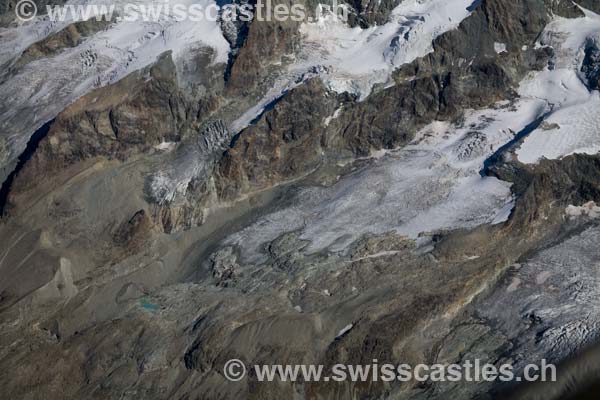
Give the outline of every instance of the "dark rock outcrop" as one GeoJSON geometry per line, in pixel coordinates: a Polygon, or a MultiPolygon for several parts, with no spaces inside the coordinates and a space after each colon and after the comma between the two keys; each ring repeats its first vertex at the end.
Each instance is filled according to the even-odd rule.
{"type": "Polygon", "coordinates": [[[585,55],[581,69],[581,71],[586,79],[588,88],[591,90],[600,90],[600,48],[597,42],[592,40],[588,40],[585,51],[585,55]]]}
{"type": "Polygon", "coordinates": [[[409,142],[417,130],[433,120],[451,120],[460,116],[463,109],[488,107],[499,100],[514,98],[514,89],[527,71],[543,69],[551,53],[549,49],[533,50],[533,44],[550,19],[549,10],[545,8],[543,2],[536,0],[493,1],[487,0],[480,3],[472,15],[463,21],[457,29],[444,34],[434,41],[434,52],[395,72],[396,85],[373,94],[353,107],[347,107],[336,122],[339,131],[332,135],[333,146],[350,148],[355,154],[366,155],[373,149],[393,148],[409,142]],[[493,47],[495,42],[506,43],[508,54],[497,54],[493,47]],[[522,18],[524,11],[529,18],[522,18]],[[526,51],[522,50],[525,45],[529,46],[526,51]]]}
{"type": "MultiPolygon", "coordinates": [[[[293,54],[295,49],[299,46],[299,37],[298,28],[300,23],[290,19],[282,22],[273,20],[269,21],[261,21],[254,19],[242,32],[243,38],[242,43],[237,43],[236,53],[227,70],[227,92],[231,95],[236,93],[247,95],[254,93],[257,86],[267,84],[266,78],[274,72],[272,64],[285,61],[286,56],[293,54]]],[[[291,1],[272,1],[272,7],[284,2],[289,8],[294,3],[291,1]]],[[[260,89],[265,90],[266,86],[260,89]]]]}
{"type": "Polygon", "coordinates": [[[99,156],[124,160],[137,153],[147,151],[164,141],[180,141],[180,129],[186,122],[188,111],[184,97],[177,91],[176,79],[170,57],[167,57],[148,70],[148,77],[142,72],[132,74],[118,84],[102,88],[80,99],[58,116],[52,124],[49,133],[41,142],[32,158],[26,164],[15,183],[14,190],[23,191],[35,186],[40,176],[55,173],[78,162],[99,156]]]}
{"type": "Polygon", "coordinates": [[[91,19],[91,20],[77,22],[69,25],[63,29],[47,37],[40,41],[33,44],[26,49],[17,60],[13,68],[17,68],[32,61],[42,58],[55,56],[63,49],[75,47],[82,43],[86,37],[90,36],[106,28],[112,22],[108,21],[91,19]]]}
{"type": "Polygon", "coordinates": [[[269,110],[265,112],[257,123],[241,131],[234,140],[231,148],[227,150],[219,164],[215,179],[219,196],[224,199],[233,199],[243,193],[262,189],[284,181],[302,176],[316,167],[322,159],[324,123],[325,118],[333,114],[336,109],[346,98],[338,95],[327,90],[319,79],[313,79],[292,90],[287,94],[269,110]]]}

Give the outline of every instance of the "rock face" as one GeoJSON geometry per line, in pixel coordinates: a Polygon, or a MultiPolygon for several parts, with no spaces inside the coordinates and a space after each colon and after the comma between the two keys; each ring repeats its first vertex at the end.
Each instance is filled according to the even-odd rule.
{"type": "Polygon", "coordinates": [[[197,136],[192,136],[186,139],[174,152],[173,160],[167,169],[161,169],[146,178],[145,187],[146,197],[153,206],[155,219],[160,221],[164,231],[168,233],[179,230],[186,229],[204,223],[204,210],[201,206],[206,206],[214,195],[214,183],[211,176],[224,152],[229,146],[232,136],[227,126],[220,119],[206,123],[197,136]]]}
{"type": "MultiPolygon", "coordinates": [[[[268,78],[268,73],[273,71],[270,64],[284,61],[285,57],[293,54],[295,49],[298,45],[298,29],[299,23],[290,20],[282,22],[274,21],[263,23],[257,20],[253,20],[248,27],[242,30],[240,39],[241,45],[234,58],[227,77],[227,88],[230,93],[240,92],[244,94],[252,93],[254,88],[268,78]],[[266,47],[264,43],[270,43],[266,47]]],[[[288,1],[278,1],[271,4],[286,4],[289,8],[293,4],[288,1]]]]}
{"type": "MultiPolygon", "coordinates": [[[[539,44],[540,37],[557,15],[591,26],[594,19],[568,0],[484,0],[468,3],[469,16],[435,38],[431,49],[394,70],[388,83],[375,85],[364,99],[327,83],[335,68],[304,64],[300,23],[272,21],[220,26],[232,49],[228,61],[213,62],[219,50],[200,45],[162,54],[155,62],[78,98],[39,132],[0,193],[7,201],[0,227],[0,392],[16,399],[238,399],[302,398],[319,399],[463,399],[521,395],[514,383],[488,382],[261,382],[253,371],[238,383],[227,382],[222,370],[229,359],[241,359],[247,366],[265,364],[345,364],[458,363],[476,358],[496,364],[511,363],[520,375],[525,364],[547,358],[559,363],[595,342],[600,334],[600,316],[589,306],[597,301],[598,220],[595,205],[600,203],[600,156],[593,151],[530,164],[520,162],[514,151],[537,125],[549,133],[558,127],[544,120],[559,104],[522,95],[528,77],[555,70],[558,49],[539,44]],[[464,202],[485,209],[487,197],[503,199],[487,219],[472,224],[464,202]],[[415,234],[399,231],[410,221],[418,226],[415,234]],[[385,216],[359,211],[382,210],[385,216]]],[[[11,59],[0,75],[8,83],[18,71],[82,46],[106,26],[86,23],[71,25],[33,43],[11,59]]],[[[347,1],[352,8],[349,26],[333,27],[349,35],[349,48],[388,22],[397,1],[347,1]]],[[[588,86],[572,104],[598,95],[598,31],[590,31],[581,53],[583,63],[560,78],[556,92],[574,87],[570,72],[588,86]]],[[[558,383],[538,390],[549,400],[570,394],[569,381],[586,385],[591,375],[568,375],[558,383]]],[[[600,11],[596,0],[577,2],[591,11],[600,11]]],[[[370,61],[357,52],[361,68],[370,61]]]]}
{"type": "Polygon", "coordinates": [[[410,140],[418,129],[433,120],[450,120],[458,117],[463,109],[485,107],[503,99],[514,97],[514,90],[526,71],[540,69],[545,66],[549,55],[547,51],[521,50],[524,45],[531,45],[550,19],[541,3],[534,1],[502,2],[483,1],[471,16],[462,23],[457,30],[446,33],[434,42],[435,51],[428,56],[400,69],[395,75],[396,85],[370,96],[365,102],[358,104],[349,117],[350,125],[343,128],[343,135],[353,150],[360,154],[368,153],[369,149],[393,148],[410,140]],[[494,51],[494,42],[509,43],[508,53],[499,55],[494,51]],[[515,15],[515,10],[528,10],[529,19],[524,20],[515,15]]]}
{"type": "Polygon", "coordinates": [[[80,99],[59,116],[52,124],[47,135],[40,144],[37,151],[22,172],[15,184],[15,191],[24,190],[36,185],[40,177],[47,173],[54,173],[76,163],[99,156],[124,160],[137,152],[146,152],[162,142],[179,141],[182,127],[186,120],[186,105],[182,95],[177,92],[171,59],[167,56],[148,71],[149,76],[135,74],[129,77],[119,85],[106,88],[80,99]]]}
{"type": "Polygon", "coordinates": [[[354,26],[369,27],[369,26],[385,24],[391,12],[395,7],[397,3],[387,0],[383,1],[350,1],[346,2],[352,7],[349,13],[349,25],[354,26]]]}
{"type": "Polygon", "coordinates": [[[317,78],[290,91],[281,101],[275,103],[270,110],[266,111],[257,123],[243,130],[234,138],[231,148],[227,150],[219,164],[215,177],[219,196],[225,200],[233,199],[244,193],[266,188],[283,181],[300,177],[306,174],[318,166],[322,158],[325,135],[318,132],[325,130],[324,122],[328,116],[332,115],[338,106],[348,99],[328,91],[317,78]]]}
{"type": "Polygon", "coordinates": [[[592,90],[600,90],[600,49],[598,45],[597,41],[590,40],[586,46],[585,55],[582,66],[581,71],[584,75],[587,82],[588,87],[592,90]]]}
{"type": "Polygon", "coordinates": [[[76,47],[84,41],[86,37],[90,36],[102,30],[111,23],[108,21],[101,21],[89,20],[74,23],[59,31],[30,46],[23,52],[13,68],[18,68],[32,61],[46,57],[51,57],[56,55],[66,48],[76,47]]]}

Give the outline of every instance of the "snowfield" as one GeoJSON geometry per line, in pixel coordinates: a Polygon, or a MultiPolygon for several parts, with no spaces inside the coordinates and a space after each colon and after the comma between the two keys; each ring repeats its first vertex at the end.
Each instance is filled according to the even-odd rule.
{"type": "MultiPolygon", "coordinates": [[[[495,109],[467,112],[466,122],[461,126],[452,126],[437,121],[424,129],[413,143],[399,150],[388,152],[382,157],[374,158],[371,165],[342,178],[329,188],[316,187],[303,189],[296,197],[292,206],[270,214],[225,241],[240,246],[251,261],[260,261],[262,245],[286,232],[299,231],[302,239],[311,242],[306,250],[315,252],[321,250],[342,251],[365,233],[380,234],[391,231],[414,238],[424,233],[445,229],[469,228],[486,223],[496,224],[508,220],[514,204],[508,184],[493,178],[478,175],[486,159],[511,140],[529,124],[545,115],[549,115],[541,126],[527,137],[516,153],[521,162],[535,162],[542,157],[557,158],[576,152],[596,153],[600,148],[600,94],[588,90],[579,73],[586,39],[597,38],[600,31],[600,17],[587,11],[585,17],[572,20],[557,18],[548,26],[538,46],[553,46],[556,53],[553,67],[532,75],[522,82],[519,89],[520,99],[513,105],[501,104],[495,109]]],[[[322,21],[305,28],[308,44],[312,40],[327,60],[336,60],[336,64],[323,78],[333,89],[348,90],[354,88],[364,97],[374,82],[360,79],[381,70],[376,76],[385,77],[397,66],[429,51],[421,42],[407,40],[393,58],[387,58],[386,38],[393,38],[391,22],[381,27],[365,30],[348,28],[331,21],[322,21]]],[[[395,19],[411,5],[419,9],[432,3],[407,2],[393,12],[395,19]]],[[[427,32],[427,18],[414,18],[416,25],[427,32]]],[[[397,22],[398,32],[410,28],[397,22]]]]}
{"type": "Polygon", "coordinates": [[[292,205],[270,214],[227,239],[225,244],[241,246],[248,260],[254,262],[260,261],[263,244],[272,241],[285,232],[299,231],[301,239],[311,242],[306,250],[312,252],[323,250],[342,251],[366,233],[380,234],[392,231],[414,238],[423,233],[444,229],[470,228],[483,224],[505,222],[514,206],[509,184],[492,177],[481,177],[479,173],[486,159],[506,143],[513,139],[516,133],[546,112],[546,102],[536,99],[525,99],[514,105],[502,103],[495,109],[467,112],[466,120],[462,126],[453,126],[444,122],[435,122],[423,129],[413,143],[399,150],[384,152],[371,160],[369,165],[341,178],[333,186],[304,188],[292,199],[292,205]]]}
{"type": "Polygon", "coordinates": [[[599,253],[597,244],[600,239],[600,231],[597,226],[588,229],[558,245],[544,250],[522,265],[516,265],[507,275],[496,289],[476,302],[475,306],[478,315],[485,319],[492,320],[499,333],[510,339],[516,354],[527,354],[529,358],[517,360],[515,368],[518,372],[530,360],[538,360],[546,357],[549,362],[557,362],[569,357],[597,342],[600,332],[599,298],[600,276],[598,272],[599,253]]]}
{"type": "MultiPolygon", "coordinates": [[[[300,189],[290,206],[270,214],[227,239],[227,243],[240,245],[251,260],[260,257],[260,246],[286,232],[300,231],[302,239],[309,240],[309,251],[329,250],[340,251],[366,233],[380,234],[391,231],[413,238],[425,233],[443,229],[470,228],[487,223],[501,223],[509,217],[514,203],[508,183],[478,174],[487,159],[533,121],[550,112],[546,122],[527,137],[517,151],[518,160],[528,163],[537,162],[541,157],[558,158],[577,152],[595,153],[600,150],[600,95],[587,89],[579,72],[586,40],[600,38],[600,16],[587,12],[585,17],[572,20],[557,18],[548,26],[538,45],[554,47],[556,54],[554,66],[525,79],[519,89],[521,99],[514,104],[501,103],[492,109],[466,112],[466,120],[460,127],[436,121],[422,130],[415,141],[402,149],[386,152],[329,187],[312,187],[300,189]]],[[[54,57],[32,61],[0,85],[0,94],[5,100],[0,110],[0,126],[4,135],[10,135],[14,157],[23,149],[31,133],[77,98],[96,87],[111,83],[154,62],[161,53],[171,50],[176,63],[182,63],[193,50],[212,49],[214,63],[226,62],[230,50],[217,22],[178,21],[168,18],[159,23],[119,22],[96,34],[75,48],[66,49],[54,57]]],[[[303,41],[301,53],[264,97],[228,127],[231,133],[237,133],[263,112],[266,105],[312,76],[320,76],[329,87],[338,92],[349,91],[364,99],[376,83],[388,83],[393,70],[431,52],[433,39],[454,28],[470,14],[471,0],[405,0],[394,9],[388,23],[366,29],[352,28],[330,16],[302,25],[303,41]]],[[[0,60],[11,61],[28,45],[63,27],[38,18],[32,23],[2,31],[0,60]]],[[[192,162],[198,155],[183,152],[181,169],[157,175],[154,184],[168,200],[185,189],[185,182],[205,171],[192,162]]],[[[502,53],[506,48],[498,43],[495,50],[502,53]]],[[[207,6],[213,0],[203,0],[207,6]]]]}
{"type": "Polygon", "coordinates": [[[600,150],[600,118],[599,114],[600,106],[600,94],[596,92],[592,94],[586,102],[573,106],[563,108],[555,112],[546,119],[546,129],[538,129],[529,136],[517,152],[519,161],[526,163],[535,163],[543,157],[549,159],[558,159],[571,154],[597,154],[600,150]]]}
{"type": "Polygon", "coordinates": [[[555,51],[555,67],[538,73],[523,82],[520,89],[520,95],[525,98],[536,98],[543,99],[551,106],[552,112],[543,125],[528,136],[517,151],[519,161],[526,163],[535,163],[542,158],[557,159],[575,153],[597,154],[600,148],[600,93],[596,91],[589,91],[584,82],[584,78],[580,72],[587,40],[594,40],[600,44],[600,16],[587,11],[585,17],[573,20],[558,18],[548,25],[538,45],[552,46],[555,51]]]}
{"type": "Polygon", "coordinates": [[[365,29],[358,27],[351,28],[333,15],[323,16],[318,22],[302,24],[301,31],[304,35],[303,46],[306,52],[300,57],[306,59],[305,63],[328,66],[329,73],[323,77],[332,90],[355,93],[362,99],[368,96],[374,84],[387,82],[391,77],[391,72],[403,64],[409,63],[433,51],[432,42],[438,36],[457,27],[470,13],[467,8],[472,5],[473,0],[449,0],[442,2],[435,0],[408,0],[400,3],[392,12],[389,20],[386,24],[365,29]]]}
{"type": "Polygon", "coordinates": [[[395,8],[386,24],[365,29],[358,27],[351,28],[336,15],[322,15],[318,21],[301,24],[300,31],[303,36],[300,53],[273,87],[259,102],[231,124],[230,130],[238,132],[247,126],[264,111],[265,106],[276,100],[309,77],[319,75],[329,88],[339,93],[348,92],[357,95],[360,100],[364,100],[370,93],[375,84],[386,84],[391,81],[391,73],[400,66],[411,62],[433,51],[432,41],[442,34],[457,27],[471,13],[467,9],[475,2],[472,0],[405,0],[395,8]]]}
{"type": "MultiPolygon", "coordinates": [[[[213,63],[227,63],[229,45],[223,36],[218,23],[204,20],[200,22],[176,20],[167,16],[159,22],[118,22],[86,39],[77,47],[65,49],[54,56],[33,61],[20,68],[0,84],[0,96],[3,100],[0,110],[0,129],[3,140],[9,143],[13,159],[24,149],[29,138],[40,126],[53,118],[75,100],[96,88],[113,83],[133,72],[154,63],[159,55],[167,51],[172,51],[175,62],[181,64],[196,51],[206,51],[213,49],[213,63]]],[[[0,31],[0,63],[13,63],[28,46],[64,28],[70,22],[58,23],[39,17],[30,23],[0,31]]],[[[196,0],[176,0],[170,3],[190,4],[196,0]]],[[[215,2],[211,0],[200,0],[206,6],[215,2]]],[[[0,160],[0,166],[5,166],[9,160],[0,160]]]]}

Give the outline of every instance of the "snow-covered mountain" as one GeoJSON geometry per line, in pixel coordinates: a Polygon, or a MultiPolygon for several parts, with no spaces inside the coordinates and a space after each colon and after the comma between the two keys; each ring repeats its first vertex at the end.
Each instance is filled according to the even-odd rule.
{"type": "MultiPolygon", "coordinates": [[[[600,320],[593,308],[599,255],[594,245],[600,219],[600,0],[389,0],[345,1],[346,20],[311,1],[272,1],[279,5],[297,4],[309,10],[306,20],[257,19],[232,23],[223,17],[198,21],[178,17],[175,7],[156,21],[125,20],[118,13],[108,20],[54,21],[43,13],[25,23],[14,18],[15,3],[8,1],[0,5],[0,212],[0,393],[16,399],[360,398],[445,399],[496,398],[564,398],[590,383],[599,366],[586,362],[587,373],[580,373],[577,357],[597,344],[600,320]],[[510,363],[519,376],[526,364],[548,359],[560,365],[558,383],[529,387],[513,382],[473,382],[265,383],[251,374],[239,382],[227,382],[222,369],[233,358],[252,364],[360,364],[376,358],[381,363],[450,364],[476,358],[498,365],[510,363]]],[[[153,6],[158,3],[74,1],[66,5],[153,6]]],[[[222,7],[227,2],[176,0],[170,6],[222,7]]]]}

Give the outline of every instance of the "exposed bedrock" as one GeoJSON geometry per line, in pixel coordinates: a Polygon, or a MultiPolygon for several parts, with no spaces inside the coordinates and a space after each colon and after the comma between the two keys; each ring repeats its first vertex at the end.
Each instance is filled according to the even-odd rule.
{"type": "MultiPolygon", "coordinates": [[[[393,234],[360,239],[347,256],[304,253],[305,245],[292,232],[268,245],[266,262],[254,266],[239,260],[235,249],[217,249],[205,263],[210,279],[167,286],[145,298],[143,289],[127,286],[120,293],[123,311],[115,318],[72,331],[82,323],[74,320],[85,308],[87,293],[74,294],[67,307],[44,316],[38,328],[15,331],[9,335],[25,335],[38,351],[34,354],[17,344],[2,360],[17,366],[10,380],[0,377],[2,384],[18,396],[23,395],[24,382],[35,370],[35,381],[51,398],[104,398],[127,392],[133,398],[168,398],[199,395],[208,398],[281,398],[297,393],[302,397],[331,398],[376,398],[393,395],[399,398],[454,398],[467,398],[490,391],[489,383],[469,386],[447,386],[400,384],[273,384],[259,383],[253,375],[240,384],[227,384],[220,371],[229,358],[239,358],[248,363],[314,363],[329,366],[334,363],[369,364],[375,359],[401,363],[459,362],[482,353],[501,361],[510,360],[515,331],[498,331],[491,321],[479,319],[468,306],[486,305],[473,296],[495,288],[496,280],[512,262],[526,262],[561,236],[569,237],[588,221],[568,222],[563,208],[572,202],[600,200],[599,192],[585,188],[600,187],[600,164],[595,156],[574,156],[563,161],[551,161],[531,169],[523,185],[524,201],[518,201],[512,217],[504,226],[484,227],[469,231],[441,233],[434,238],[435,250],[423,256],[414,251],[414,242],[393,234]],[[57,369],[38,368],[51,360],[57,369]],[[465,345],[465,353],[455,352],[458,345],[465,345]],[[339,338],[340,332],[351,323],[352,327],[339,338]],[[582,169],[589,173],[580,179],[582,169]]],[[[116,236],[130,242],[145,219],[140,212],[116,229],[116,236]]],[[[500,284],[498,294],[503,301],[511,301],[513,295],[500,284]]],[[[2,316],[9,321],[18,314],[16,309],[2,316]]]]}
{"type": "Polygon", "coordinates": [[[524,0],[507,2],[483,1],[473,14],[462,22],[458,29],[446,33],[434,41],[435,52],[395,71],[396,83],[392,88],[382,89],[354,107],[345,109],[340,118],[333,123],[341,124],[339,134],[344,144],[358,154],[368,154],[370,150],[397,147],[412,139],[418,129],[433,120],[451,120],[459,117],[465,108],[481,108],[514,96],[513,90],[527,71],[544,68],[549,55],[548,51],[522,50],[524,45],[532,46],[536,38],[549,20],[541,2],[524,0]],[[494,49],[494,42],[507,43],[508,53],[498,54],[494,49]],[[526,10],[534,6],[539,9],[527,12],[528,19],[522,18],[517,10],[526,10]]]}
{"type": "Polygon", "coordinates": [[[599,37],[594,40],[587,40],[585,51],[585,56],[582,64],[581,71],[587,83],[588,88],[591,90],[600,90],[600,45],[599,47],[600,37],[599,37]]]}
{"type": "MultiPolygon", "coordinates": [[[[371,364],[373,359],[393,363],[451,363],[488,354],[491,362],[518,360],[517,353],[534,343],[540,331],[539,355],[558,342],[565,353],[577,351],[582,342],[577,335],[571,342],[559,334],[563,324],[544,336],[550,322],[534,312],[509,305],[523,305],[531,298],[510,292],[513,278],[538,280],[540,260],[556,260],[562,253],[570,257],[554,262],[553,282],[567,282],[568,272],[598,259],[594,246],[598,221],[588,215],[567,215],[566,209],[600,201],[600,157],[576,155],[526,166],[515,161],[499,160],[488,172],[513,184],[515,207],[507,223],[423,234],[418,241],[390,232],[379,235],[365,235],[340,252],[310,252],[306,240],[293,230],[262,244],[259,261],[247,261],[239,245],[221,243],[232,233],[255,221],[266,204],[273,209],[286,202],[296,186],[328,183],[328,172],[352,172],[335,164],[371,154],[376,150],[397,148],[411,141],[419,129],[434,120],[459,121],[465,108],[486,108],[500,100],[514,99],[516,86],[528,71],[544,69],[552,49],[535,49],[535,41],[553,12],[568,16],[582,15],[571,3],[541,0],[484,0],[458,28],[435,39],[434,52],[395,71],[393,87],[376,87],[372,95],[359,103],[354,96],[329,90],[318,76],[286,92],[240,132],[230,132],[229,123],[240,115],[228,111],[260,92],[261,79],[270,73],[265,67],[294,51],[297,26],[252,23],[226,83],[220,81],[196,98],[178,84],[194,75],[200,83],[211,79],[196,75],[203,68],[178,70],[167,54],[153,66],[91,93],[61,112],[16,177],[9,194],[9,214],[0,223],[0,387],[15,398],[78,399],[484,398],[493,388],[489,383],[467,386],[376,382],[362,384],[260,383],[253,374],[239,384],[228,383],[221,372],[227,359],[239,358],[248,364],[371,364]],[[501,325],[486,313],[503,304],[501,325]],[[569,256],[583,247],[591,249],[584,261],[569,256]],[[495,42],[506,45],[506,52],[495,51],[495,42]],[[509,267],[517,263],[525,266],[519,273],[509,267]]],[[[583,72],[592,83],[595,76],[595,50],[589,50],[583,72]]],[[[587,341],[596,336],[599,324],[594,314],[582,327],[587,341]]],[[[377,14],[369,14],[375,3],[355,5],[368,23],[380,23],[377,14]]],[[[594,297],[585,291],[568,292],[586,284],[578,279],[565,293],[594,297]]],[[[224,66],[209,73],[224,76],[224,66]]]]}
{"type": "MultiPolygon", "coordinates": [[[[261,21],[255,19],[241,32],[243,36],[235,55],[227,72],[227,90],[229,94],[240,93],[244,95],[254,94],[257,86],[262,90],[266,90],[268,86],[268,77],[278,69],[271,64],[278,63],[286,63],[286,59],[293,56],[295,50],[299,45],[299,36],[298,29],[300,22],[288,20],[282,22],[278,21],[261,21]]],[[[273,2],[273,4],[284,4],[290,7],[296,2],[285,0],[273,2]]]]}
{"type": "Polygon", "coordinates": [[[85,38],[105,29],[111,23],[108,21],[87,20],[74,23],[55,33],[50,35],[42,40],[31,45],[24,51],[9,70],[11,73],[16,68],[20,67],[32,61],[42,58],[55,56],[63,50],[67,48],[75,47],[83,42],[85,38]]]}
{"type": "Polygon", "coordinates": [[[323,122],[329,116],[342,104],[352,100],[348,96],[340,95],[327,90],[319,79],[315,78],[292,90],[261,117],[258,122],[243,130],[236,136],[231,147],[224,154],[215,175],[215,180],[219,196],[226,200],[235,198],[245,192],[262,189],[287,180],[305,175],[318,166],[323,156],[325,136],[323,122]]]}
{"type": "Polygon", "coordinates": [[[514,89],[527,71],[544,68],[551,53],[549,49],[533,50],[533,43],[549,20],[542,1],[516,1],[516,4],[486,1],[455,30],[443,35],[434,42],[435,52],[398,70],[395,75],[396,84],[389,88],[379,90],[360,103],[326,93],[315,80],[290,92],[271,109],[266,110],[256,123],[240,132],[231,150],[226,152],[216,179],[225,188],[219,191],[229,199],[233,193],[264,188],[278,181],[283,181],[301,176],[314,167],[319,152],[364,156],[374,150],[395,148],[411,141],[417,130],[433,120],[452,120],[458,118],[465,108],[481,108],[515,96],[514,89]],[[498,55],[494,49],[494,43],[499,41],[508,43],[508,53],[498,55]],[[518,10],[539,7],[526,15],[543,15],[530,20],[518,17],[518,10]],[[295,135],[289,131],[290,121],[301,121],[295,135]],[[524,45],[530,45],[529,50],[522,51],[524,45]],[[284,150],[293,146],[294,151],[284,150]]]}
{"type": "MultiPolygon", "coordinates": [[[[163,209],[160,213],[168,231],[194,225],[203,220],[199,208],[304,176],[311,171],[325,158],[364,156],[375,150],[398,147],[410,141],[418,129],[433,120],[453,120],[459,118],[464,108],[483,108],[500,100],[514,97],[514,87],[528,70],[544,68],[550,49],[535,50],[532,44],[550,18],[542,0],[482,1],[471,16],[462,22],[457,30],[445,33],[434,42],[435,52],[399,69],[395,74],[395,85],[376,92],[358,104],[351,96],[339,95],[328,90],[315,78],[290,91],[263,112],[252,125],[239,132],[214,168],[203,169],[204,178],[196,179],[186,176],[172,185],[183,187],[184,217],[172,216],[163,209]],[[507,52],[498,55],[494,49],[494,42],[506,43],[507,52]]],[[[277,33],[277,23],[255,23],[250,26],[249,33],[233,65],[225,96],[217,86],[198,99],[177,88],[178,78],[168,56],[147,71],[133,74],[116,84],[95,91],[77,101],[58,117],[33,158],[15,180],[15,192],[35,185],[38,170],[52,171],[91,157],[125,160],[133,154],[145,155],[163,142],[180,142],[184,137],[197,135],[211,117],[226,118],[231,105],[243,102],[252,79],[239,75],[243,88],[235,88],[236,67],[243,74],[266,71],[257,60],[273,61],[267,53],[280,57],[288,51],[287,30],[292,34],[297,27],[288,27],[277,33]],[[265,42],[267,37],[278,43],[265,42]],[[144,80],[148,73],[152,79],[144,80]]],[[[179,165],[181,157],[174,157],[170,163],[179,165]]],[[[167,165],[159,169],[172,169],[167,165]]]]}
{"type": "MultiPolygon", "coordinates": [[[[202,387],[212,382],[211,371],[218,370],[228,358],[239,357],[250,364],[276,359],[284,363],[315,363],[331,367],[334,363],[367,364],[373,359],[413,363],[458,362],[484,353],[491,362],[508,362],[517,355],[513,344],[522,332],[506,328],[500,333],[493,321],[479,320],[468,304],[485,309],[486,294],[478,301],[476,295],[494,291],[497,276],[503,276],[507,266],[518,261],[525,263],[542,249],[572,236],[576,237],[582,226],[593,222],[570,220],[565,211],[566,206],[600,200],[600,164],[596,156],[572,156],[562,161],[550,161],[524,171],[516,207],[509,221],[501,227],[483,227],[469,231],[441,233],[434,239],[436,250],[424,257],[414,253],[412,241],[392,234],[363,239],[357,243],[349,258],[320,255],[307,255],[302,249],[306,246],[293,234],[282,236],[267,247],[268,260],[259,266],[240,266],[231,250],[215,253],[216,259],[227,260],[228,286],[251,297],[271,288],[288,306],[271,304],[264,318],[254,319],[231,331],[229,340],[218,336],[232,321],[214,325],[215,317],[211,312],[199,318],[192,328],[194,341],[187,349],[184,357],[186,368],[199,371],[206,380],[198,383],[202,387]],[[341,338],[335,334],[346,326],[352,326],[341,338]],[[466,346],[464,352],[458,352],[453,346],[466,346]],[[273,306],[285,314],[276,317],[273,306]],[[306,265],[315,265],[306,276],[306,265]],[[244,343],[254,343],[247,350],[244,343]],[[313,344],[305,348],[306,339],[313,344]],[[326,330],[331,324],[337,329],[326,330]]],[[[250,398],[266,398],[291,395],[294,390],[320,398],[375,398],[393,393],[400,398],[447,398],[449,393],[456,398],[468,398],[489,390],[491,385],[400,385],[379,383],[359,384],[306,384],[302,386],[263,384],[250,377],[247,386],[240,386],[241,393],[250,398]]],[[[511,295],[502,282],[498,289],[498,296],[508,302],[511,295]]],[[[581,344],[575,339],[563,345],[575,352],[581,344]]],[[[534,340],[538,331],[532,326],[526,333],[534,340]]],[[[222,285],[223,275],[218,275],[213,284],[222,285]]],[[[586,336],[586,341],[599,333],[595,331],[586,336]]],[[[537,350],[543,354],[551,348],[544,347],[537,350]]]]}
{"type": "Polygon", "coordinates": [[[39,184],[42,176],[48,176],[79,162],[96,157],[125,160],[135,153],[145,152],[164,141],[179,141],[182,128],[186,121],[188,111],[182,95],[178,93],[172,65],[168,56],[148,71],[148,77],[142,72],[130,75],[118,84],[100,89],[80,99],[57,117],[52,124],[47,135],[40,143],[36,152],[19,174],[13,186],[13,193],[29,190],[39,184]]]}

